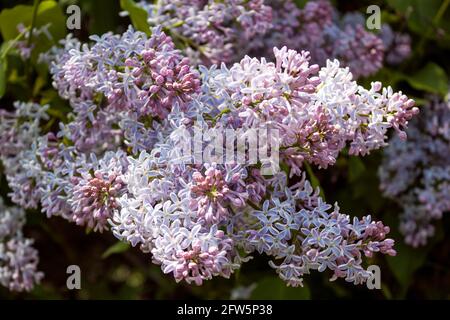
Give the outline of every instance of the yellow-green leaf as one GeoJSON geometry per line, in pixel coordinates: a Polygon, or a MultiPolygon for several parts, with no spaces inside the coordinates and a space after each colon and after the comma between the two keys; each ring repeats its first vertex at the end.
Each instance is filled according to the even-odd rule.
{"type": "MultiPolygon", "coordinates": [[[[33,6],[29,5],[18,5],[14,7],[5,9],[0,12],[0,33],[5,41],[14,39],[19,33],[17,27],[20,23],[26,27],[30,27],[33,13],[33,6]]],[[[40,3],[38,9],[36,19],[36,27],[41,27],[45,25],[50,24],[49,30],[55,40],[57,40],[64,37],[66,33],[66,28],[65,23],[66,19],[61,9],[56,1],[52,0],[45,0],[40,3]]]]}
{"type": "Polygon", "coordinates": [[[123,252],[127,251],[130,247],[131,246],[127,243],[123,242],[117,242],[117,243],[108,248],[103,254],[102,257],[102,259],[104,259],[114,254],[122,253],[123,252]]]}
{"type": "Polygon", "coordinates": [[[145,9],[139,6],[132,0],[120,0],[120,4],[122,9],[128,12],[132,23],[135,29],[144,32],[149,35],[151,35],[151,31],[150,26],[147,20],[148,18],[148,14],[145,9]]]}
{"type": "Polygon", "coordinates": [[[418,71],[415,75],[407,77],[406,78],[410,85],[416,89],[421,90],[427,91],[427,92],[439,94],[444,97],[448,91],[448,78],[444,70],[438,65],[430,61],[425,67],[418,71]]]}

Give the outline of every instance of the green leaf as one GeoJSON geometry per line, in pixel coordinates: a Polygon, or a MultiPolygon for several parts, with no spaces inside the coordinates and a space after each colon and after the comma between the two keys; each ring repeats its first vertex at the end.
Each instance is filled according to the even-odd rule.
{"type": "Polygon", "coordinates": [[[252,293],[251,299],[260,300],[306,300],[310,299],[310,289],[306,286],[297,288],[289,287],[280,278],[273,276],[263,278],[257,284],[257,286],[252,293]]]}
{"type": "Polygon", "coordinates": [[[325,200],[325,196],[324,191],[320,184],[320,182],[316,175],[314,173],[311,167],[308,163],[306,163],[304,164],[307,172],[309,181],[311,182],[311,186],[315,189],[319,188],[320,192],[320,196],[321,196],[323,200],[325,200]]]}
{"type": "Polygon", "coordinates": [[[33,89],[33,96],[37,96],[41,91],[47,83],[47,78],[45,77],[38,76],[35,81],[35,83],[33,89]]]}
{"type": "Polygon", "coordinates": [[[67,18],[62,9],[58,4],[57,1],[51,0],[47,0],[40,2],[38,10],[36,20],[36,27],[41,27],[50,23],[49,30],[55,41],[56,41],[65,37],[67,33],[66,20],[67,18]]]}
{"type": "Polygon", "coordinates": [[[120,5],[119,1],[103,0],[78,0],[79,4],[82,9],[84,14],[89,17],[89,30],[91,34],[102,34],[115,29],[120,23],[119,19],[120,5]],[[109,10],[105,10],[106,7],[109,10]]]}
{"type": "Polygon", "coordinates": [[[444,98],[448,91],[448,78],[444,70],[439,66],[433,62],[429,62],[426,66],[416,73],[415,75],[406,77],[405,78],[413,88],[426,91],[432,93],[441,94],[444,98]]]}
{"type": "Polygon", "coordinates": [[[348,178],[350,182],[353,182],[357,180],[362,176],[366,169],[364,164],[362,160],[358,157],[354,156],[352,156],[348,158],[348,178]]]}
{"type": "Polygon", "coordinates": [[[130,247],[131,246],[127,243],[123,242],[118,242],[108,248],[103,254],[101,259],[105,259],[111,255],[121,253],[127,251],[130,247]]]}
{"type": "Polygon", "coordinates": [[[297,6],[297,7],[302,9],[302,8],[306,7],[305,6],[308,1],[309,0],[294,0],[294,2],[297,6]]]}
{"type": "Polygon", "coordinates": [[[4,95],[6,90],[7,70],[7,60],[5,59],[0,59],[0,97],[1,99],[4,95]]]}
{"type": "Polygon", "coordinates": [[[387,3],[399,13],[405,16],[409,29],[422,36],[429,38],[439,38],[437,31],[439,29],[444,30],[445,38],[448,39],[448,34],[450,30],[450,21],[448,12],[438,21],[436,19],[444,2],[443,0],[391,0],[387,3]]]}
{"type": "Polygon", "coordinates": [[[397,280],[403,288],[407,288],[409,285],[416,270],[420,268],[424,264],[427,255],[427,251],[420,249],[415,249],[407,245],[403,241],[395,244],[395,248],[398,253],[397,256],[391,257],[387,257],[387,261],[389,266],[397,280]]]}
{"type": "Polygon", "coordinates": [[[286,176],[289,177],[290,169],[290,167],[285,163],[281,162],[280,165],[281,170],[285,173],[286,173],[286,176]]]}
{"type": "Polygon", "coordinates": [[[407,20],[409,28],[418,34],[425,35],[439,9],[440,4],[442,0],[429,0],[425,1],[421,0],[389,0],[389,5],[399,12],[403,14],[409,15],[407,20]]]}
{"type": "MultiPolygon", "coordinates": [[[[38,9],[36,19],[36,27],[41,27],[50,23],[49,30],[55,41],[64,37],[66,33],[66,18],[63,13],[57,2],[53,0],[45,0],[40,3],[38,9]]],[[[17,27],[20,23],[29,28],[32,19],[33,7],[28,5],[18,5],[12,8],[2,10],[0,14],[0,31],[5,41],[14,39],[19,33],[17,27]]]]}
{"type": "Polygon", "coordinates": [[[132,23],[135,28],[140,31],[144,32],[149,35],[151,35],[151,31],[150,26],[147,20],[148,18],[148,13],[144,9],[139,6],[132,0],[120,0],[120,4],[122,9],[128,12],[132,23]]]}
{"type": "Polygon", "coordinates": [[[32,16],[32,6],[18,5],[10,9],[5,9],[0,12],[0,31],[4,40],[5,41],[14,39],[18,35],[17,24],[22,23],[26,26],[30,25],[32,16]]]}
{"type": "MultiPolygon", "coordinates": [[[[66,18],[57,2],[53,0],[46,0],[41,2],[40,1],[36,15],[35,28],[39,28],[49,24],[48,29],[51,36],[50,40],[45,33],[43,33],[32,38],[33,48],[31,57],[31,61],[36,65],[40,53],[48,51],[60,39],[65,37],[66,33],[66,18]]],[[[4,40],[12,43],[18,40],[20,35],[17,27],[20,23],[27,28],[31,27],[33,11],[33,6],[19,5],[10,9],[4,9],[0,14],[0,32],[4,40]]]]}

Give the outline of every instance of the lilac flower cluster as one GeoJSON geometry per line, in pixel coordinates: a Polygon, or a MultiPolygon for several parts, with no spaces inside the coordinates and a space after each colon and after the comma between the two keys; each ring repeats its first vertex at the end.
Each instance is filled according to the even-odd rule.
{"type": "Polygon", "coordinates": [[[432,97],[428,105],[423,108],[423,115],[414,121],[408,131],[408,143],[403,143],[395,138],[385,152],[385,157],[379,172],[381,183],[381,188],[385,196],[394,200],[404,209],[401,218],[400,231],[405,235],[405,242],[415,247],[426,245],[429,238],[433,236],[435,232],[434,222],[442,217],[443,213],[450,211],[450,164],[448,158],[450,150],[450,101],[441,99],[437,97],[432,97]]]}
{"type": "MultiPolygon", "coordinates": [[[[102,143],[101,149],[107,145],[116,146],[121,143],[120,134],[124,133],[117,129],[117,124],[126,118],[148,122],[147,129],[151,129],[153,118],[164,119],[170,111],[174,103],[183,108],[199,90],[200,81],[189,65],[189,60],[181,56],[180,52],[175,49],[173,41],[158,28],[154,29],[150,39],[143,33],[130,29],[122,35],[105,34],[100,37],[96,36],[90,37],[94,42],[93,46],[82,45],[70,37],[64,41],[65,48],[54,53],[56,58],[51,67],[55,86],[62,97],[69,100],[75,113],[75,118],[66,128],[70,139],[76,143],[76,147],[83,151],[93,150],[95,144],[102,143]]],[[[136,136],[138,132],[128,133],[132,143],[142,142],[136,136]]]]}
{"type": "Polygon", "coordinates": [[[109,34],[91,38],[96,43],[90,47],[70,37],[63,42],[64,49],[55,49],[44,59],[52,62],[51,69],[55,87],[63,98],[68,99],[73,109],[66,124],[60,123],[60,132],[44,134],[40,131],[40,123],[49,118],[44,111],[49,107],[26,103],[17,103],[13,112],[1,111],[2,146],[1,157],[12,192],[12,200],[27,208],[37,208],[40,203],[47,216],[59,215],[82,226],[101,231],[107,228],[107,220],[118,207],[116,199],[123,193],[125,186],[120,177],[127,169],[126,146],[136,151],[142,148],[151,148],[151,142],[157,131],[158,122],[165,118],[174,104],[183,109],[196,94],[199,89],[200,80],[188,63],[175,48],[170,38],[156,28],[151,38],[142,33],[129,30],[121,36],[109,34]],[[136,129],[136,122],[145,130],[144,134],[136,129]]]}
{"type": "Polygon", "coordinates": [[[199,167],[180,165],[176,160],[180,148],[176,131],[166,141],[156,145],[150,154],[143,151],[138,159],[130,158],[129,170],[124,179],[130,192],[120,199],[121,210],[116,212],[111,220],[112,231],[120,239],[139,246],[143,251],[152,253],[153,261],[161,266],[164,273],[172,273],[177,281],[183,280],[199,284],[217,275],[227,277],[255,252],[264,253],[274,259],[271,265],[288,284],[296,286],[302,284],[302,276],[312,270],[323,271],[328,268],[335,272],[333,278],[345,278],[348,282],[363,283],[371,274],[363,268],[362,256],[371,257],[374,252],[394,255],[393,240],[385,238],[390,229],[379,222],[372,222],[370,216],[351,222],[349,216],[339,213],[337,206],[331,213],[329,204],[324,203],[305,178],[297,186],[289,187],[287,175],[283,172],[269,178],[262,177],[257,169],[234,165],[205,164],[199,167]],[[259,195],[254,197],[254,190],[259,190],[259,195]]]}
{"type": "Polygon", "coordinates": [[[2,197],[0,199],[0,284],[12,291],[30,291],[34,286],[40,282],[43,277],[43,273],[37,270],[39,259],[37,250],[33,248],[33,241],[24,237],[22,230],[25,220],[25,214],[24,210],[17,207],[8,207],[4,205],[2,197]]]}
{"type": "MultiPolygon", "coordinates": [[[[70,102],[73,112],[57,133],[46,132],[41,123],[47,119],[46,108],[30,103],[16,103],[14,112],[1,112],[0,134],[6,147],[0,152],[2,162],[11,164],[6,173],[12,190],[11,199],[25,207],[40,207],[49,216],[58,215],[94,231],[110,230],[116,237],[152,255],[153,262],[159,265],[164,273],[171,273],[176,280],[199,285],[215,276],[228,277],[256,252],[264,253],[272,259],[271,265],[289,285],[301,285],[303,275],[312,270],[332,270],[334,278],[343,278],[355,284],[364,282],[369,274],[364,267],[363,255],[370,258],[375,251],[394,256],[393,241],[385,237],[390,229],[368,217],[351,219],[323,201],[305,178],[303,167],[305,163],[326,167],[334,164],[340,151],[348,145],[352,154],[363,155],[386,145],[387,130],[395,129],[403,139],[405,126],[417,111],[413,101],[375,81],[369,90],[357,85],[348,68],[341,68],[338,61],[327,61],[326,66],[310,65],[308,52],[274,48],[275,61],[246,57],[228,68],[224,65],[196,70],[174,46],[173,40],[158,28],[153,28],[151,37],[129,29],[122,35],[106,34],[100,37],[92,37],[93,45],[82,44],[69,37],[46,58],[51,64],[54,85],[61,96],[70,102]],[[267,176],[263,174],[263,163],[242,163],[237,160],[225,164],[217,162],[190,163],[182,152],[187,135],[197,128],[250,130],[266,125],[281,132],[271,139],[280,147],[280,158],[286,170],[267,176]],[[293,187],[289,179],[295,175],[302,181],[293,187]]],[[[246,16],[238,18],[244,26],[251,24],[246,16]]],[[[240,6],[253,5],[252,1],[235,2],[240,6]]]]}
{"type": "Polygon", "coordinates": [[[370,273],[364,269],[362,256],[371,257],[375,251],[394,256],[393,240],[385,238],[390,229],[379,222],[372,222],[370,216],[353,220],[324,202],[305,179],[301,166],[304,161],[325,166],[333,163],[339,151],[349,142],[355,154],[364,154],[385,144],[387,128],[394,128],[404,135],[401,129],[417,111],[412,102],[400,93],[392,93],[391,89],[381,90],[380,84],[374,83],[370,92],[357,86],[348,70],[339,68],[337,60],[321,70],[315,65],[309,66],[307,52],[299,53],[284,48],[274,50],[276,59],[274,63],[247,57],[230,68],[213,66],[210,70],[202,67],[203,93],[189,111],[172,110],[169,133],[158,142],[150,152],[142,152],[138,158],[130,157],[128,172],[123,176],[129,192],[120,198],[121,207],[110,221],[113,233],[120,239],[151,253],[155,263],[160,264],[164,273],[172,273],[177,281],[183,280],[199,284],[217,275],[227,277],[255,252],[264,253],[273,258],[271,265],[289,285],[301,285],[303,275],[312,270],[333,270],[333,279],[344,278],[351,283],[363,283],[370,273]],[[194,121],[200,122],[202,127],[247,128],[268,124],[281,130],[280,146],[291,147],[288,154],[298,162],[286,161],[293,174],[304,176],[300,184],[290,187],[288,175],[283,171],[271,177],[264,177],[256,166],[236,164],[221,165],[213,163],[191,165],[179,162],[184,134],[194,126],[194,121]],[[326,138],[338,140],[328,146],[326,138]],[[329,127],[334,129],[324,133],[320,131],[329,127]],[[321,156],[319,150],[330,156],[321,156]]]}
{"type": "Polygon", "coordinates": [[[383,25],[380,35],[365,30],[365,17],[359,13],[347,13],[342,15],[326,0],[308,1],[303,9],[299,9],[292,1],[269,0],[268,4],[273,8],[273,30],[257,42],[253,51],[257,52],[262,49],[266,48],[266,52],[275,46],[286,45],[291,48],[296,49],[307,50],[311,53],[312,61],[324,67],[327,59],[336,58],[345,66],[348,66],[355,77],[365,77],[376,73],[383,65],[384,60],[392,64],[398,64],[407,58],[410,53],[410,39],[408,35],[393,32],[389,25],[383,25]]]}
{"type": "Polygon", "coordinates": [[[385,146],[387,138],[386,133],[389,128],[394,128],[402,138],[407,137],[402,129],[418,111],[413,102],[400,92],[394,93],[391,88],[382,88],[381,83],[375,81],[369,90],[365,89],[352,80],[352,75],[347,68],[340,68],[337,60],[327,62],[327,66],[321,69],[316,65],[309,65],[309,53],[304,51],[300,53],[284,48],[274,50],[276,63],[268,62],[264,59],[245,57],[239,64],[235,64],[228,70],[224,65],[219,69],[212,67],[209,71],[204,69],[205,89],[215,98],[220,97],[220,103],[216,106],[221,115],[221,122],[230,123],[235,127],[251,128],[267,124],[279,130],[280,134],[281,157],[290,165],[291,173],[299,173],[304,160],[324,168],[334,164],[339,152],[349,143],[349,153],[355,155],[366,155],[372,150],[385,146]]]}
{"type": "Polygon", "coordinates": [[[411,55],[411,37],[407,34],[402,33],[393,31],[391,27],[387,23],[382,26],[381,34],[380,35],[382,40],[385,47],[385,58],[386,62],[392,65],[398,65],[411,55]]]}
{"type": "Polygon", "coordinates": [[[248,41],[257,34],[263,34],[271,27],[272,12],[271,8],[264,4],[264,0],[227,0],[223,1],[211,0],[198,0],[194,1],[180,0],[161,0],[152,5],[142,0],[139,4],[148,11],[150,24],[156,26],[160,25],[169,30],[174,39],[186,46],[186,52],[191,59],[205,64],[218,63],[225,61],[229,62],[235,59],[238,53],[238,48],[236,44],[240,41],[248,41]]]}
{"type": "Polygon", "coordinates": [[[40,123],[48,119],[46,112],[48,107],[30,103],[16,103],[14,112],[1,110],[0,117],[0,128],[3,148],[0,153],[0,158],[3,164],[7,180],[12,191],[10,195],[14,202],[26,208],[37,208],[40,204],[48,216],[55,215],[60,215],[81,225],[85,225],[96,230],[104,229],[108,213],[116,207],[114,197],[119,196],[123,186],[120,180],[120,176],[126,168],[126,161],[125,154],[120,151],[116,153],[109,151],[99,161],[93,153],[89,159],[72,146],[66,146],[63,139],[58,139],[52,132],[41,136],[40,123]]]}
{"type": "Polygon", "coordinates": [[[257,56],[270,56],[273,47],[285,46],[298,50],[308,50],[314,63],[325,66],[327,59],[338,59],[342,65],[349,67],[355,77],[368,76],[377,72],[383,65],[384,60],[391,64],[399,64],[410,55],[410,36],[394,32],[389,25],[384,25],[380,34],[373,33],[365,30],[365,17],[358,13],[348,13],[341,16],[328,0],[309,1],[302,10],[291,0],[254,0],[250,1],[232,0],[223,1],[207,0],[194,2],[181,0],[178,1],[159,1],[155,4],[139,3],[148,12],[150,25],[163,25],[177,40],[194,62],[206,65],[223,62],[228,63],[238,61],[245,53],[257,56]]]}
{"type": "Polygon", "coordinates": [[[13,191],[10,195],[15,203],[26,208],[32,208],[37,206],[40,200],[41,196],[40,190],[35,186],[40,179],[35,179],[41,175],[40,165],[37,163],[35,153],[31,151],[34,144],[41,134],[40,125],[49,118],[46,112],[49,106],[41,106],[37,104],[16,102],[14,105],[15,110],[11,112],[4,110],[0,110],[0,143],[2,147],[0,151],[0,159],[3,165],[5,174],[10,187],[13,191]]]}
{"type": "Polygon", "coordinates": [[[324,203],[303,175],[301,182],[284,190],[275,190],[275,195],[269,200],[265,200],[261,209],[248,213],[243,213],[235,217],[237,230],[236,239],[248,251],[256,251],[274,257],[270,264],[284,281],[293,286],[302,285],[303,274],[309,274],[312,269],[321,272],[327,269],[333,271],[332,281],[338,278],[345,278],[345,280],[356,284],[363,283],[369,278],[370,272],[366,271],[362,265],[362,256],[371,257],[375,251],[390,255],[397,254],[393,248],[394,240],[385,238],[390,229],[379,222],[371,221],[371,217],[367,216],[360,219],[355,217],[352,222],[350,217],[339,212],[339,207],[324,203]]]}

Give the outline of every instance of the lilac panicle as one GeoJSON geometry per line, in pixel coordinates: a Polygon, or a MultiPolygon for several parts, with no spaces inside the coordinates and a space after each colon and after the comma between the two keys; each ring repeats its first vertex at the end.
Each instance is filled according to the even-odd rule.
{"type": "MultiPolygon", "coordinates": [[[[64,129],[77,148],[84,152],[92,151],[96,148],[104,149],[118,144],[123,132],[117,129],[117,123],[125,124],[123,131],[130,133],[127,119],[139,118],[140,122],[148,121],[147,129],[151,129],[153,118],[164,119],[168,114],[175,103],[184,109],[199,90],[200,82],[196,73],[189,65],[189,60],[181,55],[174,47],[173,41],[159,28],[153,28],[151,37],[147,37],[144,33],[135,31],[130,27],[123,35],[115,35],[108,33],[100,36],[92,36],[93,45],[81,44],[70,37],[63,42],[65,49],[61,51],[57,50],[46,59],[51,61],[54,86],[62,97],[68,99],[74,109],[74,120],[64,129]]],[[[133,133],[129,138],[133,139],[133,133]]]]}
{"type": "Polygon", "coordinates": [[[375,251],[390,255],[397,254],[393,248],[394,241],[385,237],[389,232],[389,228],[378,222],[371,221],[371,217],[367,216],[360,219],[355,217],[352,222],[349,216],[339,212],[339,207],[326,204],[318,195],[318,190],[314,191],[310,184],[303,175],[301,182],[290,188],[280,192],[270,200],[265,201],[261,210],[253,211],[241,214],[237,223],[236,238],[246,251],[256,251],[266,254],[274,259],[270,263],[282,279],[292,286],[302,285],[303,275],[315,270],[322,272],[329,268],[333,273],[331,280],[343,277],[347,281],[357,284],[365,282],[371,273],[364,269],[362,265],[362,256],[371,257],[375,251]]]}
{"type": "Polygon", "coordinates": [[[37,270],[39,259],[37,250],[32,247],[33,241],[24,237],[22,230],[25,223],[25,213],[23,209],[16,207],[8,207],[4,205],[2,197],[0,199],[0,284],[10,290],[19,292],[24,291],[31,291],[36,284],[39,284],[43,277],[43,273],[37,270]]]}
{"type": "Polygon", "coordinates": [[[35,154],[31,151],[34,144],[40,135],[40,125],[49,118],[46,112],[49,106],[42,106],[32,103],[15,102],[13,111],[0,110],[0,143],[2,147],[0,151],[0,159],[3,165],[5,174],[12,192],[9,194],[14,202],[26,208],[36,208],[39,202],[40,196],[40,190],[35,186],[40,182],[37,178],[40,174],[39,164],[37,163],[35,154]]]}
{"type": "Polygon", "coordinates": [[[219,69],[213,67],[209,70],[203,69],[204,87],[215,98],[219,97],[218,109],[222,111],[227,110],[221,118],[221,122],[230,123],[235,127],[256,127],[267,123],[280,131],[282,156],[289,164],[294,173],[299,171],[304,160],[325,167],[334,164],[336,157],[346,145],[350,143],[350,154],[364,155],[375,149],[386,146],[386,133],[389,128],[394,128],[402,137],[406,136],[403,129],[418,109],[414,107],[414,101],[408,98],[400,92],[394,93],[391,88],[382,88],[381,83],[373,82],[370,90],[362,88],[354,81],[348,68],[341,68],[338,61],[328,61],[326,67],[320,68],[316,65],[309,65],[309,52],[299,52],[285,48],[274,50],[276,62],[274,63],[261,59],[246,57],[228,69],[224,65],[219,69]]]}
{"type": "Polygon", "coordinates": [[[450,105],[448,97],[443,101],[438,97],[431,97],[429,103],[421,109],[423,114],[412,122],[408,132],[408,140],[404,142],[394,138],[386,150],[383,162],[379,170],[380,186],[385,196],[397,202],[402,209],[400,217],[400,230],[404,236],[405,242],[413,247],[424,246],[435,233],[435,221],[441,219],[443,214],[450,210],[450,164],[448,160],[448,155],[450,151],[450,105]]]}

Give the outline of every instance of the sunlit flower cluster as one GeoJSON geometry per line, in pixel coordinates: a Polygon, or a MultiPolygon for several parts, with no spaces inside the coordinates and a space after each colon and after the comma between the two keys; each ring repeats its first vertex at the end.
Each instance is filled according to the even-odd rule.
{"type": "MultiPolygon", "coordinates": [[[[118,238],[150,254],[154,263],[160,265],[163,272],[172,274],[175,280],[199,285],[216,276],[228,277],[254,254],[265,254],[271,258],[270,264],[288,285],[301,286],[303,276],[313,270],[332,270],[332,279],[341,278],[356,284],[365,282],[369,275],[363,260],[377,252],[395,256],[394,241],[388,238],[389,228],[367,216],[352,219],[324,201],[306,180],[304,166],[308,164],[323,168],[333,165],[340,152],[347,146],[353,155],[364,155],[386,145],[387,133],[391,128],[404,138],[406,124],[418,111],[411,99],[374,81],[368,90],[357,84],[348,68],[341,68],[339,60],[327,60],[323,66],[310,64],[310,52],[273,48],[274,59],[245,57],[228,67],[224,64],[196,68],[175,45],[175,41],[159,27],[153,28],[150,36],[129,28],[123,35],[91,36],[92,44],[82,44],[70,36],[44,58],[50,63],[54,86],[74,110],[56,131],[45,126],[48,107],[30,103],[16,103],[14,111],[1,112],[0,136],[3,144],[0,154],[11,189],[11,200],[27,208],[40,208],[48,216],[60,216],[92,231],[110,231],[118,238]],[[279,131],[271,140],[279,149],[282,169],[270,175],[264,173],[264,163],[207,161],[192,163],[183,158],[184,139],[197,128],[250,130],[262,126],[279,131]]],[[[261,1],[236,1],[231,14],[249,36],[265,26],[269,14],[261,1]]],[[[197,1],[193,10],[202,15],[215,14],[222,2],[197,1]]],[[[184,5],[184,1],[175,1],[172,6],[184,5]]]]}

